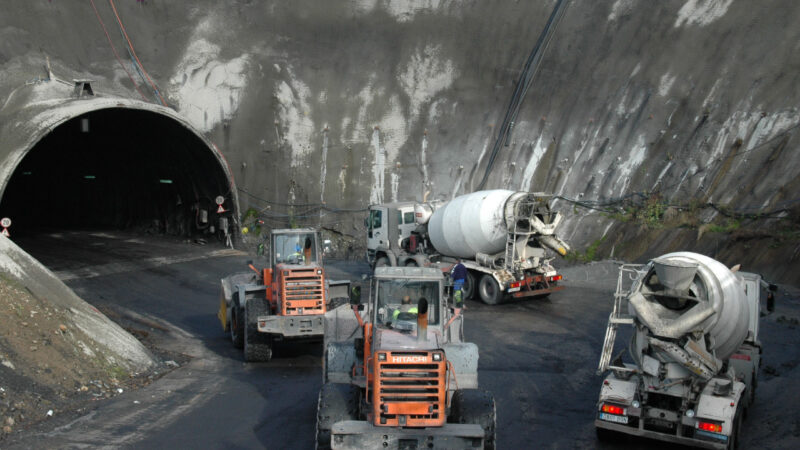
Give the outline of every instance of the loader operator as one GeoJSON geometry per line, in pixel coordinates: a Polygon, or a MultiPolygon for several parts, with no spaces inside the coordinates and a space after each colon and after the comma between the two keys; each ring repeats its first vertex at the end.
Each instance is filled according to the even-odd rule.
{"type": "Polygon", "coordinates": [[[407,295],[402,298],[402,303],[399,308],[394,311],[392,319],[394,321],[396,321],[398,316],[401,312],[405,312],[414,314],[418,314],[418,310],[417,306],[412,304],[410,296],[407,295]]]}
{"type": "Polygon", "coordinates": [[[304,255],[302,251],[302,247],[298,242],[295,247],[295,252],[289,255],[287,259],[287,260],[291,262],[295,262],[297,264],[301,264],[305,262],[304,259],[304,255]]]}

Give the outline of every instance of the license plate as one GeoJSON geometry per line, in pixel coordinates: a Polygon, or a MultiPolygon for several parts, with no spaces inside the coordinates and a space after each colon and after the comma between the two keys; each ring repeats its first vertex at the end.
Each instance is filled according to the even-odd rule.
{"type": "Polygon", "coordinates": [[[628,417],[626,416],[621,416],[604,413],[601,412],[598,417],[602,420],[623,424],[628,424],[628,417]]]}
{"type": "Polygon", "coordinates": [[[520,287],[517,287],[513,288],[509,288],[508,291],[510,293],[517,292],[521,290],[521,288],[520,287]]]}

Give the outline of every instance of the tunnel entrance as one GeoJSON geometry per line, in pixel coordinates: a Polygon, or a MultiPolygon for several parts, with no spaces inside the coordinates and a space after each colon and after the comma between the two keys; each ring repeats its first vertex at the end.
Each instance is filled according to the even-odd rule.
{"type": "Polygon", "coordinates": [[[13,172],[0,200],[0,216],[13,218],[13,233],[27,233],[45,229],[121,229],[188,237],[197,236],[215,237],[224,240],[226,230],[231,233],[236,211],[235,196],[227,172],[208,143],[176,119],[153,111],[127,108],[108,108],[91,111],[63,122],[42,138],[31,148],[13,172]],[[219,213],[215,198],[224,197],[223,208],[227,211],[219,213]]]}

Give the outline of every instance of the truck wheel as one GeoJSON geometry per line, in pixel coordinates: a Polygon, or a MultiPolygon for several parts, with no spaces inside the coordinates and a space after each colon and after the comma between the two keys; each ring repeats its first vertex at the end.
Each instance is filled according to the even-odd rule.
{"type": "Polygon", "coordinates": [[[481,389],[461,389],[454,392],[451,403],[451,412],[448,420],[450,423],[469,424],[478,424],[484,429],[484,448],[488,450],[492,450],[496,448],[496,407],[494,397],[488,391],[481,389]]]}
{"type": "Polygon", "coordinates": [[[265,298],[250,298],[246,303],[244,310],[244,321],[246,329],[244,335],[244,357],[246,362],[255,362],[270,361],[272,354],[270,335],[258,332],[258,317],[270,314],[265,298]]]}
{"type": "Polygon", "coordinates": [[[375,262],[374,267],[380,267],[391,266],[390,262],[388,258],[384,256],[377,258],[375,262]]]}
{"type": "Polygon", "coordinates": [[[320,391],[318,402],[316,434],[316,449],[331,449],[331,431],[333,424],[340,421],[349,420],[358,420],[359,391],[358,387],[349,384],[333,383],[324,383],[320,391]]]}
{"type": "Polygon", "coordinates": [[[499,303],[502,298],[502,292],[497,282],[491,274],[483,274],[479,282],[478,291],[480,297],[483,302],[490,305],[495,305],[499,303]]]}
{"type": "Polygon", "coordinates": [[[734,450],[739,448],[739,436],[741,427],[742,417],[742,407],[738,407],[734,417],[732,430],[727,443],[727,450],[734,450]]]}
{"type": "Polygon", "coordinates": [[[620,443],[625,441],[623,438],[626,436],[617,432],[606,429],[595,427],[596,434],[598,441],[609,444],[620,443]]]}
{"type": "Polygon", "coordinates": [[[470,271],[468,271],[462,287],[462,299],[465,301],[473,299],[475,293],[476,287],[476,282],[475,275],[470,271]]]}
{"type": "Polygon", "coordinates": [[[243,348],[244,342],[244,324],[242,320],[242,310],[239,306],[238,292],[233,294],[231,311],[230,326],[230,332],[232,343],[235,348],[243,348]]]}

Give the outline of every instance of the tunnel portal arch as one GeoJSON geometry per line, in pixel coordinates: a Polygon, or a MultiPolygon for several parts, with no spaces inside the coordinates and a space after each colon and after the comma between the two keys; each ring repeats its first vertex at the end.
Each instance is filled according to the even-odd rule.
{"type": "Polygon", "coordinates": [[[184,236],[212,234],[224,240],[224,231],[221,226],[226,226],[231,236],[235,234],[239,212],[238,196],[230,168],[220,150],[172,109],[131,100],[107,99],[73,100],[34,113],[26,125],[15,130],[19,144],[6,152],[0,168],[0,216],[12,218],[14,232],[52,228],[108,228],[133,229],[184,236]],[[224,197],[223,212],[218,213],[217,196],[224,197]]]}

